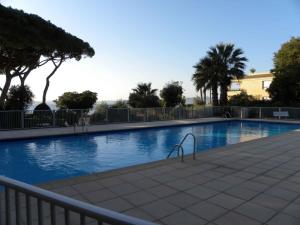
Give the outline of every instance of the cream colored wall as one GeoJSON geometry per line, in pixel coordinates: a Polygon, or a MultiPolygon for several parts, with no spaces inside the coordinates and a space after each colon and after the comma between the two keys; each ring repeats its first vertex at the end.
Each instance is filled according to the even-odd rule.
{"type": "MultiPolygon", "coordinates": [[[[236,80],[232,82],[239,82],[240,84],[240,90],[244,90],[248,93],[246,94],[252,95],[258,99],[270,98],[269,97],[269,95],[265,88],[264,90],[262,84],[263,81],[271,81],[273,80],[273,76],[270,74],[268,74],[264,75],[251,75],[247,78],[237,81],[236,80]]],[[[229,91],[228,94],[229,99],[232,96],[240,93],[240,91],[229,91]]]]}

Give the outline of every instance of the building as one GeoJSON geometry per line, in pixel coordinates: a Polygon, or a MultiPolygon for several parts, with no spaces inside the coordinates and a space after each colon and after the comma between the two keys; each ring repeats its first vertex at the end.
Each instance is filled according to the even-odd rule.
{"type": "Polygon", "coordinates": [[[228,95],[229,99],[231,96],[239,94],[243,90],[247,92],[247,94],[251,95],[260,100],[267,99],[269,99],[269,94],[267,91],[274,77],[273,73],[268,72],[265,72],[261,73],[255,73],[247,75],[242,79],[237,80],[233,80],[230,87],[229,88],[228,95]]]}

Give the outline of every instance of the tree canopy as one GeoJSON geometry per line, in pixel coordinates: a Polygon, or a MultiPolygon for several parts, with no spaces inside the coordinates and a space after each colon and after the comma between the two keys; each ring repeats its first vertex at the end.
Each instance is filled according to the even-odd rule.
{"type": "Polygon", "coordinates": [[[31,71],[49,62],[53,64],[54,68],[47,78],[44,92],[43,101],[46,100],[46,95],[49,85],[49,79],[55,73],[58,68],[65,60],[73,58],[79,61],[84,56],[92,57],[95,54],[93,48],[86,42],[74,36],[60,28],[36,15],[26,13],[21,10],[13,9],[9,7],[5,7],[0,4],[0,75],[4,75],[6,79],[5,83],[2,89],[0,100],[0,107],[3,106],[6,99],[8,90],[12,79],[19,76],[21,82],[21,86],[24,86],[25,81],[31,71]]]}
{"type": "Polygon", "coordinates": [[[89,91],[85,91],[81,93],[75,92],[66,92],[62,95],[58,97],[58,99],[54,101],[57,104],[55,105],[61,109],[91,109],[96,102],[97,100],[97,93],[89,91]]]}
{"type": "Polygon", "coordinates": [[[111,107],[112,108],[120,108],[118,109],[123,108],[128,108],[128,106],[127,101],[120,99],[116,101],[111,107]]]}
{"type": "Polygon", "coordinates": [[[268,90],[273,102],[276,102],[281,105],[291,105],[295,103],[300,101],[300,38],[293,37],[287,42],[282,45],[278,52],[274,54],[274,68],[272,71],[274,75],[274,78],[268,90]]]}
{"type": "Polygon", "coordinates": [[[183,89],[182,84],[178,81],[173,81],[168,83],[167,83],[160,92],[160,96],[163,100],[165,106],[168,107],[174,107],[181,104],[182,105],[186,104],[185,103],[185,99],[183,95],[183,89]]]}
{"type": "Polygon", "coordinates": [[[24,110],[28,108],[33,102],[34,95],[30,89],[30,87],[26,85],[24,86],[18,85],[14,85],[10,87],[8,94],[7,100],[5,104],[5,110],[24,110]]]}
{"type": "Polygon", "coordinates": [[[205,57],[201,59],[194,67],[196,70],[192,78],[196,87],[198,91],[202,89],[207,90],[207,88],[211,88],[213,97],[213,104],[218,106],[218,87],[220,87],[220,105],[226,105],[228,100],[227,94],[229,85],[234,78],[240,79],[244,76],[245,63],[248,59],[242,55],[245,53],[239,48],[235,48],[235,44],[228,44],[220,43],[215,46],[210,48],[205,57]]]}
{"type": "Polygon", "coordinates": [[[149,83],[139,83],[136,88],[132,89],[133,92],[129,94],[129,99],[128,103],[131,107],[140,108],[155,107],[159,107],[160,105],[159,99],[156,93],[157,91],[157,89],[152,89],[151,85],[153,84],[149,83]]]}

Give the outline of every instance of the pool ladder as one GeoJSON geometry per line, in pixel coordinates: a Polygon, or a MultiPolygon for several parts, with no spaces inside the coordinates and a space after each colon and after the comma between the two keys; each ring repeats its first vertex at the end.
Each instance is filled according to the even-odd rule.
{"type": "Polygon", "coordinates": [[[230,112],[228,111],[227,111],[224,113],[224,117],[227,118],[225,119],[232,118],[232,116],[230,112]]]}
{"type": "Polygon", "coordinates": [[[186,140],[188,136],[192,136],[193,140],[193,160],[195,160],[196,156],[195,158],[196,150],[196,138],[194,134],[190,132],[191,133],[187,133],[181,141],[180,143],[175,145],[170,152],[167,157],[167,160],[176,149],[177,151],[177,157],[179,157],[180,156],[180,152],[181,150],[181,162],[184,162],[184,150],[183,146],[182,146],[185,141],[186,140]]]}

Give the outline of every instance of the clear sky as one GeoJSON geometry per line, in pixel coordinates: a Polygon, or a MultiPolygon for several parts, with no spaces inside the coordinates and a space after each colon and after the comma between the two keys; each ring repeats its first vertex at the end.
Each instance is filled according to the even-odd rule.
{"type": "MultiPolygon", "coordinates": [[[[6,6],[21,9],[27,12],[36,14],[90,43],[96,53],[93,58],[85,58],[79,62],[75,61],[65,62],[52,79],[48,97],[49,101],[66,91],[81,91],[89,89],[98,93],[99,100],[127,99],[130,91],[138,82],[152,82],[154,88],[162,88],[165,83],[171,80],[182,81],[185,89],[185,95],[193,98],[196,94],[191,81],[193,66],[199,59],[204,56],[209,47],[222,41],[234,43],[237,47],[241,47],[249,60],[247,70],[253,67],[258,71],[267,71],[271,69],[273,53],[279,49],[281,44],[294,36],[300,36],[300,0],[178,0],[0,0],[6,6]]],[[[36,100],[41,100],[45,77],[51,68],[45,68],[38,70],[28,78],[27,82],[32,88],[36,96],[36,100]]]]}

